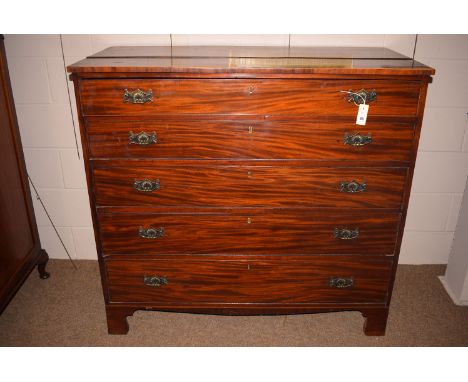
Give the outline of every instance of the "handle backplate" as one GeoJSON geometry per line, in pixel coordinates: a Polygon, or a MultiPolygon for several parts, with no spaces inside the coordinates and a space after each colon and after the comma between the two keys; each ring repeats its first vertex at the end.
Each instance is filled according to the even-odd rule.
{"type": "Polygon", "coordinates": [[[344,182],[344,181],[340,183],[340,190],[341,192],[352,193],[357,193],[365,191],[367,186],[366,183],[367,182],[359,183],[354,180],[350,182],[344,182]]]}
{"type": "Polygon", "coordinates": [[[361,104],[368,104],[371,102],[375,101],[377,97],[377,93],[375,89],[371,90],[368,90],[362,89],[358,91],[355,91],[351,90],[347,91],[348,95],[348,102],[353,102],[358,105],[361,104]]]}
{"type": "Polygon", "coordinates": [[[335,228],[334,231],[334,238],[344,240],[350,240],[357,239],[359,236],[359,228],[350,229],[346,228],[335,228]]]}
{"type": "Polygon", "coordinates": [[[127,90],[129,89],[124,89],[123,101],[124,103],[143,104],[154,101],[153,100],[153,93],[151,89],[147,91],[146,92],[139,89],[138,89],[131,91],[127,90]]]}
{"type": "Polygon", "coordinates": [[[360,135],[360,133],[351,134],[345,133],[344,136],[344,143],[345,145],[356,146],[362,146],[370,144],[372,141],[372,137],[371,133],[368,133],[368,136],[360,135]]]}
{"type": "Polygon", "coordinates": [[[165,231],[163,227],[158,228],[148,227],[150,228],[145,228],[141,226],[140,227],[138,233],[140,237],[147,239],[155,239],[163,237],[165,233],[165,231]]]}
{"type": "Polygon", "coordinates": [[[143,278],[143,281],[145,285],[153,287],[158,287],[169,284],[168,283],[168,281],[165,277],[159,276],[146,276],[146,274],[143,278]]]}
{"type": "Polygon", "coordinates": [[[159,179],[153,180],[147,179],[143,179],[145,180],[135,180],[133,186],[137,191],[146,192],[151,192],[157,190],[159,190],[160,186],[160,184],[159,179]]]}
{"type": "Polygon", "coordinates": [[[137,134],[133,133],[133,131],[129,131],[129,144],[143,145],[147,145],[156,144],[157,142],[157,133],[155,132],[149,133],[143,132],[143,131],[137,134]]]}
{"type": "Polygon", "coordinates": [[[347,277],[331,277],[329,280],[329,285],[331,288],[335,288],[340,289],[349,288],[353,287],[354,283],[354,281],[353,277],[345,278],[347,277]]]}

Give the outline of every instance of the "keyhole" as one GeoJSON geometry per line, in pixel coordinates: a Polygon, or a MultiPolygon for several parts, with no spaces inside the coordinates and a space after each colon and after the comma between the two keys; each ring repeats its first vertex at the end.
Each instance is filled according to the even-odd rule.
{"type": "Polygon", "coordinates": [[[248,90],[249,95],[250,94],[253,94],[255,90],[255,87],[252,85],[250,85],[247,90],[248,90]]]}
{"type": "Polygon", "coordinates": [[[250,179],[253,175],[252,171],[250,170],[248,170],[247,174],[250,179]]]}
{"type": "Polygon", "coordinates": [[[253,132],[253,127],[251,126],[249,126],[248,129],[249,134],[252,134],[253,132]]]}
{"type": "Polygon", "coordinates": [[[247,219],[247,223],[250,224],[252,223],[252,220],[249,216],[247,219]]]}

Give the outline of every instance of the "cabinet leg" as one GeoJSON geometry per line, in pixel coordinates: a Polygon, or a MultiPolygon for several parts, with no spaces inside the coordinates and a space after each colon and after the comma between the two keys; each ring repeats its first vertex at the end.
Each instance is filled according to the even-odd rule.
{"type": "Polygon", "coordinates": [[[47,253],[44,249],[41,249],[39,261],[38,260],[37,266],[40,278],[43,279],[47,279],[51,276],[50,275],[46,270],[46,266],[49,259],[49,257],[47,253]]]}
{"type": "Polygon", "coordinates": [[[106,305],[106,311],[108,331],[109,334],[121,334],[119,335],[127,334],[129,330],[129,326],[128,324],[127,317],[132,315],[136,309],[132,308],[106,305]]]}
{"type": "Polygon", "coordinates": [[[363,316],[366,318],[364,325],[364,333],[369,336],[381,336],[385,335],[386,326],[387,322],[388,314],[388,308],[374,308],[368,309],[362,311],[363,316]]]}

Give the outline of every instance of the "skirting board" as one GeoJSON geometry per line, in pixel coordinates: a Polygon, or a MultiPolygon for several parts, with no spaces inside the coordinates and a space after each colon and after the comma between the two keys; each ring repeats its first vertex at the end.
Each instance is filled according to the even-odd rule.
{"type": "Polygon", "coordinates": [[[460,300],[456,297],[454,293],[448,284],[446,280],[445,276],[441,276],[437,277],[439,278],[447,293],[450,297],[454,303],[455,305],[462,306],[468,306],[468,301],[466,300],[460,300]]]}

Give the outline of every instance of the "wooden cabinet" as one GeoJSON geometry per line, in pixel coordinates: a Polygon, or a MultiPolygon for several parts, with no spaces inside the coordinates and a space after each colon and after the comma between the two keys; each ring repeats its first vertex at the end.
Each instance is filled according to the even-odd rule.
{"type": "Polygon", "coordinates": [[[37,264],[41,278],[48,278],[48,273],[44,270],[48,259],[47,253],[41,247],[33,209],[16,115],[9,77],[4,45],[3,36],[0,35],[0,314],[33,269],[37,264]]]}
{"type": "Polygon", "coordinates": [[[427,88],[434,70],[389,50],[377,48],[310,48],[210,47],[179,47],[168,50],[163,47],[112,47],[69,67],[75,86],[88,183],[106,307],[109,333],[122,334],[128,332],[127,316],[140,309],[232,315],[308,313],[359,310],[367,319],[364,330],[367,335],[384,335],[408,202],[427,88]],[[357,108],[363,103],[370,105],[365,125],[356,125],[357,108]]]}

